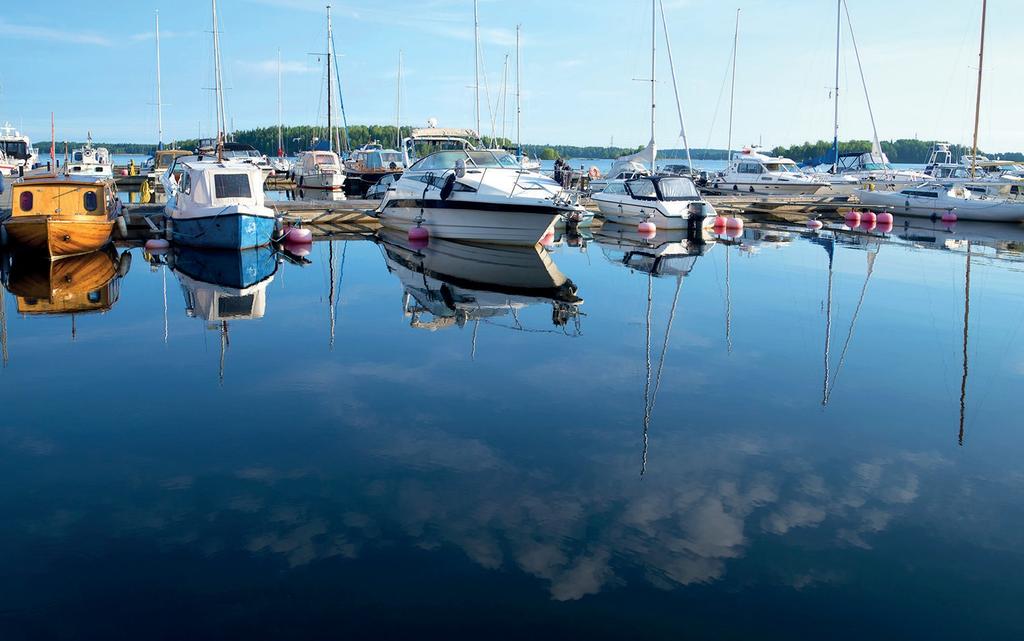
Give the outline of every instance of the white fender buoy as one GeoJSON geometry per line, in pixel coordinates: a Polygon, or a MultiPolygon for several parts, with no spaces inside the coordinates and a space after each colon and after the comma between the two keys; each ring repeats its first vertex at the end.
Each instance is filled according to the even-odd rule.
{"type": "Polygon", "coordinates": [[[289,242],[296,243],[311,243],[313,238],[312,231],[307,228],[291,227],[287,232],[287,238],[289,242]]]}
{"type": "Polygon", "coordinates": [[[637,229],[641,236],[648,237],[652,237],[657,234],[657,230],[656,225],[652,222],[648,221],[644,221],[638,224],[637,229]]]}
{"type": "Polygon", "coordinates": [[[160,252],[164,252],[168,250],[171,244],[165,239],[157,238],[155,239],[150,239],[146,241],[144,246],[147,251],[152,254],[160,252]]]}
{"type": "Polygon", "coordinates": [[[876,218],[879,225],[892,225],[894,222],[894,218],[892,214],[888,212],[879,212],[876,218]]]}
{"type": "Polygon", "coordinates": [[[819,230],[823,227],[823,223],[819,220],[815,219],[808,219],[806,223],[807,228],[813,230],[819,230]]]}
{"type": "Polygon", "coordinates": [[[941,220],[946,223],[953,223],[957,222],[958,218],[956,214],[951,211],[948,211],[942,214],[941,220]]]}

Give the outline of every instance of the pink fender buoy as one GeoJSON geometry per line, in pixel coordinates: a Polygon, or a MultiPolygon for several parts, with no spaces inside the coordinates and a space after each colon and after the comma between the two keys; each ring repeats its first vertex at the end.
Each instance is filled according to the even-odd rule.
{"type": "Polygon", "coordinates": [[[877,221],[877,216],[875,212],[870,211],[866,211],[861,214],[861,221],[864,223],[871,223],[872,227],[877,221]]]}
{"type": "Polygon", "coordinates": [[[121,169],[120,172],[120,176],[125,177],[129,175],[127,169],[121,169]]]}
{"type": "Polygon", "coordinates": [[[293,243],[312,243],[312,231],[307,228],[290,227],[286,232],[288,242],[293,243]]]}
{"type": "Polygon", "coordinates": [[[307,257],[311,252],[311,243],[295,242],[290,242],[286,239],[285,246],[286,251],[298,257],[307,257]]]}
{"type": "Polygon", "coordinates": [[[823,223],[819,220],[815,219],[809,219],[806,223],[807,228],[813,230],[819,230],[823,227],[823,223]]]}
{"type": "Polygon", "coordinates": [[[145,244],[145,250],[152,254],[167,252],[171,244],[165,239],[148,239],[145,244]]]}
{"type": "Polygon", "coordinates": [[[410,229],[408,233],[408,239],[411,247],[415,249],[421,249],[426,247],[429,242],[429,233],[427,229],[422,227],[417,226],[410,229]]]}
{"type": "Polygon", "coordinates": [[[717,216],[713,222],[713,231],[717,234],[722,234],[725,232],[727,225],[727,220],[725,217],[717,216]]]}
{"type": "Polygon", "coordinates": [[[888,212],[879,212],[876,218],[879,225],[892,225],[894,222],[894,218],[892,214],[888,212]]]}
{"type": "Polygon", "coordinates": [[[845,219],[847,225],[850,229],[854,229],[860,225],[861,219],[860,212],[852,210],[846,214],[845,219]]]}
{"type": "Polygon", "coordinates": [[[542,236],[540,240],[540,244],[544,246],[548,246],[552,245],[554,241],[555,235],[553,230],[549,230],[542,236]]]}
{"type": "Polygon", "coordinates": [[[735,217],[731,217],[727,219],[726,225],[727,229],[742,229],[744,224],[742,219],[735,217]]]}
{"type": "Polygon", "coordinates": [[[725,235],[730,238],[736,238],[742,235],[743,231],[742,227],[730,227],[725,230],[725,235]]]}
{"type": "Polygon", "coordinates": [[[863,219],[859,227],[861,230],[869,232],[875,230],[877,224],[876,220],[873,216],[871,219],[863,219]]]}
{"type": "Polygon", "coordinates": [[[648,238],[655,236],[657,232],[657,229],[655,224],[649,221],[644,221],[639,223],[637,229],[641,236],[648,238]]]}
{"type": "Polygon", "coordinates": [[[891,232],[894,228],[894,224],[891,220],[887,222],[878,222],[876,230],[882,233],[887,234],[891,232]]]}
{"type": "Polygon", "coordinates": [[[942,214],[941,220],[945,223],[953,223],[957,222],[958,218],[956,214],[951,211],[948,211],[942,214]]]}

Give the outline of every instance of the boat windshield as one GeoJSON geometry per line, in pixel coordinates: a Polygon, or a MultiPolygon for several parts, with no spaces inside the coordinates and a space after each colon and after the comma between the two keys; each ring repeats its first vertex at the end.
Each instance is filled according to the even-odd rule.
{"type": "Polygon", "coordinates": [[[319,165],[326,166],[332,166],[337,165],[336,156],[332,153],[316,153],[314,157],[314,162],[319,165]]]}
{"type": "Polygon", "coordinates": [[[29,157],[28,145],[23,141],[0,141],[0,152],[4,153],[7,157],[25,160],[29,157]]]}
{"type": "Polygon", "coordinates": [[[662,178],[657,184],[658,191],[662,200],[699,200],[699,194],[694,184],[691,180],[680,177],[662,178]]]}
{"type": "Polygon", "coordinates": [[[467,168],[519,168],[519,165],[512,156],[504,152],[495,152],[487,150],[475,151],[458,150],[437,152],[418,161],[409,169],[413,171],[421,171],[444,170],[454,168],[459,160],[464,161],[467,168]]]}
{"type": "Polygon", "coordinates": [[[770,172],[795,173],[801,173],[800,170],[795,163],[787,163],[784,162],[780,163],[766,163],[765,166],[766,170],[770,172]]]}

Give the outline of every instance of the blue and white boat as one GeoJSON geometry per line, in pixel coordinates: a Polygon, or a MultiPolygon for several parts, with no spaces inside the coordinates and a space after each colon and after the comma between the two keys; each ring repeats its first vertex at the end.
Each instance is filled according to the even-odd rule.
{"type": "Polygon", "coordinates": [[[248,163],[202,156],[189,156],[176,159],[161,178],[168,200],[165,209],[169,219],[168,226],[172,242],[193,247],[228,249],[243,249],[268,245],[272,240],[276,224],[275,211],[265,205],[262,173],[259,167],[248,163]],[[175,180],[174,175],[180,172],[180,179],[175,180]]]}

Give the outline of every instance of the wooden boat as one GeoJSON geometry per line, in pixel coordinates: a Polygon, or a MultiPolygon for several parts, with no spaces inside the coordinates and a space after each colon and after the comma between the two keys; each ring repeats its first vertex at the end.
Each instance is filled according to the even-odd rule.
{"type": "Polygon", "coordinates": [[[12,216],[3,224],[12,242],[27,249],[45,253],[52,258],[83,254],[98,250],[110,242],[112,230],[116,220],[121,213],[121,204],[117,197],[114,182],[110,179],[90,179],[55,176],[51,174],[43,177],[25,179],[12,185],[12,216]]]}
{"type": "Polygon", "coordinates": [[[108,311],[119,298],[119,281],[130,269],[131,255],[127,252],[120,256],[111,245],[102,250],[54,261],[38,255],[20,254],[13,256],[9,272],[6,278],[6,287],[16,297],[18,313],[30,315],[71,314],[108,311]]]}

